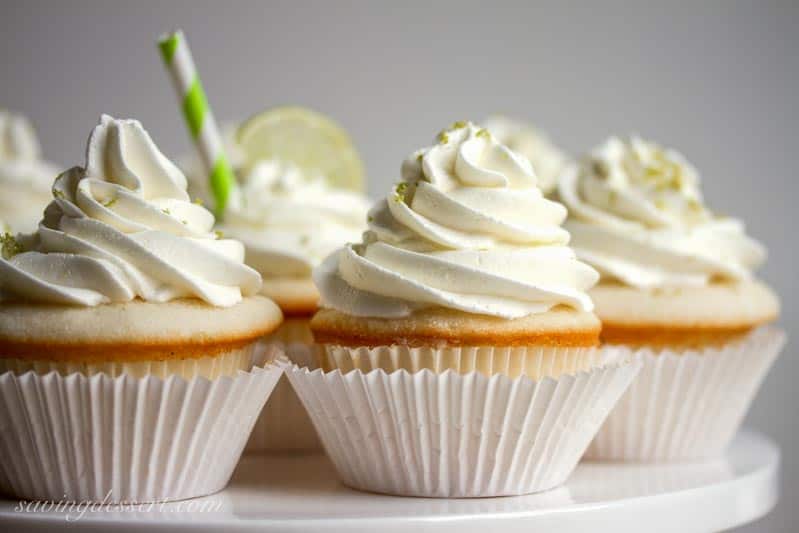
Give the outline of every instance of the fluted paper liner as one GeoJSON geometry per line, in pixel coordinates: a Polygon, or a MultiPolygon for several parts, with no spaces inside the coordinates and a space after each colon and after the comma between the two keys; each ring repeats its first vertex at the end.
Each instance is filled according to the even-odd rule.
{"type": "MultiPolygon", "coordinates": [[[[321,452],[322,446],[306,410],[285,376],[281,376],[256,422],[245,449],[247,453],[303,451],[304,452],[321,452]]],[[[300,334],[300,340],[295,336],[286,336],[284,331],[276,340],[270,336],[264,343],[263,349],[268,352],[272,350],[280,351],[292,362],[300,366],[313,369],[317,367],[317,347],[304,341],[304,335],[300,334]]]]}
{"type": "Polygon", "coordinates": [[[366,372],[379,368],[388,372],[403,369],[411,373],[426,369],[439,373],[450,370],[464,375],[475,370],[486,375],[503,374],[512,377],[523,375],[536,380],[545,377],[557,377],[564,374],[586,371],[602,363],[602,356],[595,347],[516,346],[506,347],[477,346],[425,347],[414,347],[398,345],[354,348],[327,344],[322,354],[322,367],[326,370],[338,369],[345,372],[356,369],[366,372]]]}
{"type": "Polygon", "coordinates": [[[45,374],[4,372],[0,377],[0,491],[17,498],[63,501],[148,502],[181,499],[211,494],[225,487],[236,465],[258,414],[283,371],[275,364],[210,380],[200,376],[189,380],[174,375],[167,378],[72,374],[64,376],[55,371],[45,374]]]}
{"type": "Polygon", "coordinates": [[[706,460],[722,455],[737,431],[765,376],[785,343],[785,333],[775,327],[762,327],[749,334],[746,338],[723,347],[679,352],[667,350],[635,349],[620,347],[608,347],[641,362],[643,366],[637,378],[609,416],[586,453],[587,459],[645,462],[669,462],[706,460]]]}
{"type": "Polygon", "coordinates": [[[513,378],[500,374],[489,377],[478,372],[460,374],[451,370],[436,374],[428,369],[413,373],[403,370],[388,373],[379,368],[366,373],[356,369],[350,372],[313,370],[288,364],[284,365],[289,380],[308,411],[325,448],[344,484],[357,489],[399,495],[438,497],[481,497],[524,494],[546,490],[562,484],[573,470],[601,423],[638,371],[640,363],[616,362],[584,372],[534,381],[525,376],[513,378]]]}

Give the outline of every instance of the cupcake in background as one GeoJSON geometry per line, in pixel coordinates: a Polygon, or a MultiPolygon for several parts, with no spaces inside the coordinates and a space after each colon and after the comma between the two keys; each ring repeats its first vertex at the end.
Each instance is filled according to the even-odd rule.
{"type": "MultiPolygon", "coordinates": [[[[316,311],[319,296],[311,278],[312,269],[334,250],[345,243],[357,241],[363,231],[368,202],[364,195],[347,190],[331,187],[323,176],[311,169],[302,169],[292,162],[273,159],[258,161],[248,171],[240,173],[239,187],[234,192],[224,219],[218,226],[219,231],[243,241],[246,248],[246,263],[261,273],[264,279],[262,292],[272,298],[280,305],[287,317],[307,318],[316,311]]],[[[295,340],[287,336],[286,341],[295,340]]]]}
{"type": "MultiPolygon", "coordinates": [[[[263,275],[262,293],[275,301],[281,308],[285,317],[283,324],[267,341],[283,344],[289,357],[302,366],[314,366],[313,343],[309,323],[318,306],[319,294],[311,277],[312,269],[334,250],[347,243],[359,240],[364,229],[369,203],[363,192],[363,169],[359,158],[346,133],[326,117],[304,108],[281,107],[262,112],[247,120],[232,134],[230,127],[225,128],[230,156],[237,175],[238,187],[231,193],[224,220],[216,227],[222,234],[242,241],[246,249],[245,262],[263,275]]],[[[308,417],[287,380],[281,379],[254,430],[248,447],[248,451],[320,450],[320,444],[308,417]]],[[[201,174],[193,176],[194,187],[207,198],[207,179],[201,174]]]]}
{"type": "Polygon", "coordinates": [[[589,451],[589,457],[606,459],[668,461],[701,459],[720,455],[734,435],[761,382],[784,342],[783,333],[765,325],[777,319],[780,303],[771,289],[752,275],[765,258],[764,247],[746,235],[742,221],[716,215],[704,205],[697,171],[680,153],[636,137],[621,139],[613,137],[589,153],[582,161],[563,174],[557,193],[571,214],[566,226],[578,256],[601,272],[601,283],[590,292],[603,325],[602,336],[604,343],[623,346],[644,364],[641,374],[606,423],[589,451]]]}
{"type": "Polygon", "coordinates": [[[546,133],[525,122],[516,120],[499,115],[495,115],[487,118],[482,124],[487,129],[496,137],[498,141],[517,153],[529,159],[536,173],[539,187],[546,196],[555,190],[559,174],[563,171],[570,159],[564,151],[554,144],[546,133]]]}
{"type": "Polygon", "coordinates": [[[324,345],[322,369],[286,367],[288,376],[308,410],[343,483],[358,489],[404,495],[442,497],[477,497],[530,493],[558,486],[570,474],[603,419],[638,370],[634,365],[600,358],[596,350],[600,327],[587,291],[598,279],[596,271],[576,259],[561,224],[566,217],[564,206],[543,198],[530,162],[498,142],[487,130],[461,121],[440,134],[436,145],[416,151],[402,165],[402,180],[369,212],[368,229],[360,243],[347,245],[329,257],[313,274],[322,295],[321,308],[310,324],[316,341],[324,345]]]}
{"type": "Polygon", "coordinates": [[[11,234],[34,232],[44,210],[52,198],[51,190],[53,182],[59,171],[55,166],[41,158],[41,149],[34,128],[26,117],[0,108],[0,222],[0,229],[11,234]]]}
{"type": "Polygon", "coordinates": [[[0,268],[0,422],[3,428],[0,489],[7,494],[30,499],[146,502],[192,497],[216,492],[226,485],[264,402],[280,376],[280,368],[253,365],[258,340],[276,330],[283,318],[277,305],[260,294],[261,275],[243,263],[245,247],[238,241],[218,238],[213,231],[214,217],[209,211],[189,200],[184,174],[162,154],[139,122],[103,116],[88,140],[86,167],[74,167],[60,174],[52,187],[52,198],[36,233],[19,242],[5,237],[0,268]]]}

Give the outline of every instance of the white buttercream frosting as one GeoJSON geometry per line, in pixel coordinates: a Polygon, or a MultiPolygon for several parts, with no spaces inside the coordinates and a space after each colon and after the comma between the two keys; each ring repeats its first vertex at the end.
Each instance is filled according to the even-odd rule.
{"type": "Polygon", "coordinates": [[[538,179],[538,187],[546,194],[552,192],[556,187],[558,177],[568,163],[569,159],[565,153],[553,143],[547,134],[527,123],[502,116],[491,116],[482,123],[496,138],[500,142],[515,152],[529,158],[538,179]]]}
{"type": "Polygon", "coordinates": [[[715,216],[703,203],[698,172],[681,154],[636,137],[625,140],[613,137],[592,151],[580,163],[565,171],[559,183],[558,197],[569,209],[570,217],[565,226],[572,235],[572,244],[581,259],[593,265],[604,277],[642,288],[655,288],[705,285],[716,279],[740,280],[750,278],[752,271],[765,260],[765,249],[745,234],[743,223],[739,220],[715,216]]]}
{"type": "Polygon", "coordinates": [[[351,191],[330,187],[322,176],[306,176],[295,164],[266,160],[257,163],[246,173],[240,176],[240,186],[233,194],[224,222],[220,227],[223,232],[243,241],[246,248],[246,262],[267,277],[309,277],[312,269],[334,250],[346,243],[357,241],[362,234],[369,205],[365,196],[351,191]]]}
{"type": "Polygon", "coordinates": [[[347,246],[330,256],[313,274],[322,297],[321,305],[355,316],[403,317],[422,307],[440,306],[470,313],[513,318],[544,312],[560,304],[589,312],[593,306],[586,292],[599,278],[595,270],[578,261],[568,245],[569,234],[560,226],[567,214],[564,206],[543,197],[530,162],[498,142],[489,132],[470,123],[458,123],[440,134],[438,144],[415,152],[402,164],[402,181],[370,211],[369,228],[360,244],[347,246]]]}
{"type": "Polygon", "coordinates": [[[51,186],[58,172],[57,167],[41,159],[41,149],[33,127],[26,117],[0,109],[0,216],[5,222],[6,230],[14,233],[34,231],[44,209],[51,199],[51,186]]]}
{"type": "Polygon", "coordinates": [[[104,115],[89,137],[86,168],[74,167],[58,176],[52,190],[53,197],[39,226],[22,253],[8,254],[0,262],[0,299],[81,305],[94,305],[140,299],[159,302],[186,297],[196,297],[216,306],[231,306],[260,289],[261,279],[257,272],[243,264],[244,248],[239,241],[218,239],[213,231],[214,217],[207,209],[190,201],[186,189],[186,178],[178,168],[160,152],[140,123],[134,120],[118,120],[104,115]]]}
{"type": "MultiPolygon", "coordinates": [[[[224,221],[219,227],[222,232],[243,242],[246,249],[245,262],[266,277],[291,277],[308,278],[313,268],[333,251],[346,243],[357,241],[365,228],[365,220],[370,201],[364,194],[330,186],[324,176],[308,174],[289,161],[263,160],[245,168],[244,155],[235,140],[236,125],[229,124],[224,127],[226,153],[234,168],[239,186],[231,192],[224,221]]],[[[206,202],[213,203],[205,171],[195,158],[186,158],[184,165],[190,178],[189,191],[206,202]]]]}

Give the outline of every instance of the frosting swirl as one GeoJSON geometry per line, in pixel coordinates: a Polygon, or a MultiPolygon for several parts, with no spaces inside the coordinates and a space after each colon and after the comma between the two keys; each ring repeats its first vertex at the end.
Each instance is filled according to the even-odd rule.
{"type": "Polygon", "coordinates": [[[593,265],[604,276],[639,288],[651,288],[705,285],[716,279],[740,280],[749,278],[752,271],[765,259],[765,249],[746,235],[741,221],[716,216],[703,205],[698,172],[681,154],[636,137],[625,140],[613,137],[608,140],[563,174],[558,189],[559,198],[569,209],[570,217],[565,226],[573,236],[572,244],[581,259],[593,265]]]}
{"type": "Polygon", "coordinates": [[[214,216],[204,208],[189,201],[185,177],[177,167],[161,153],[138,121],[117,119],[104,115],[88,140],[86,168],[74,167],[59,175],[52,188],[53,199],[47,208],[38,230],[25,245],[25,251],[0,259],[0,300],[17,300],[93,306],[104,303],[129,301],[135,298],[157,302],[186,297],[197,297],[215,306],[231,306],[259,290],[261,283],[259,274],[243,264],[244,246],[238,241],[217,239],[212,230],[214,216]]]}
{"type": "Polygon", "coordinates": [[[568,162],[568,158],[564,152],[557,147],[545,133],[528,124],[501,116],[491,116],[482,123],[496,138],[500,142],[515,152],[528,158],[532,164],[538,179],[538,187],[547,195],[556,188],[558,177],[568,162]]]}
{"type": "Polygon", "coordinates": [[[322,297],[321,305],[355,316],[399,317],[408,315],[420,307],[439,306],[471,313],[513,318],[544,312],[560,304],[589,312],[594,306],[585,291],[597,281],[598,274],[587,265],[580,263],[567,245],[570,235],[560,226],[567,214],[564,206],[543,198],[530,162],[499,143],[489,132],[470,123],[457,123],[439,135],[439,144],[415,152],[402,164],[402,181],[370,211],[369,228],[360,244],[349,245],[329,257],[313,274],[322,297]]]}
{"type": "Polygon", "coordinates": [[[51,164],[41,159],[41,149],[33,127],[26,117],[0,109],[0,216],[5,220],[8,232],[34,232],[44,209],[52,197],[50,191],[58,170],[51,164]]]}
{"type": "MultiPolygon", "coordinates": [[[[226,154],[234,167],[239,186],[231,192],[224,221],[218,225],[222,232],[242,241],[246,249],[245,262],[257,270],[265,277],[310,277],[312,269],[333,251],[345,243],[358,240],[365,226],[364,222],[369,206],[368,199],[365,195],[352,191],[331,187],[323,176],[311,176],[289,161],[265,160],[255,163],[249,170],[245,170],[245,157],[235,139],[236,125],[227,123],[223,129],[226,154]]],[[[213,202],[207,178],[200,161],[193,157],[185,159],[182,165],[189,177],[189,193],[208,202],[213,202]]]]}
{"type": "Polygon", "coordinates": [[[358,240],[363,230],[368,205],[366,197],[353,192],[330,187],[322,176],[307,176],[294,164],[268,160],[257,162],[250,171],[240,177],[240,185],[234,194],[220,230],[243,241],[246,248],[246,262],[267,277],[310,277],[312,269],[334,250],[345,243],[358,240]]]}

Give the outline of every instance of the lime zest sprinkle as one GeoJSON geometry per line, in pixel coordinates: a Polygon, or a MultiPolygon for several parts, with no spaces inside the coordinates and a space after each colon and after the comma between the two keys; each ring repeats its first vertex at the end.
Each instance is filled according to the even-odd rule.
{"type": "Polygon", "coordinates": [[[702,209],[702,204],[698,200],[694,198],[690,198],[688,201],[688,208],[693,211],[701,211],[702,209]]]}
{"type": "Polygon", "coordinates": [[[224,237],[224,233],[220,230],[215,230],[214,233],[216,239],[221,239],[224,237]]]}
{"type": "Polygon", "coordinates": [[[8,259],[24,251],[23,247],[12,234],[8,232],[4,232],[0,237],[0,249],[3,259],[8,259]]]}
{"type": "Polygon", "coordinates": [[[204,206],[204,201],[202,200],[203,199],[198,197],[193,200],[193,203],[197,205],[204,206]]]}
{"type": "Polygon", "coordinates": [[[408,189],[408,182],[401,182],[396,186],[395,191],[394,200],[399,203],[404,202],[406,193],[408,189]]]}
{"type": "Polygon", "coordinates": [[[52,193],[55,198],[62,199],[66,199],[66,197],[64,193],[60,189],[52,188],[52,193]]]}
{"type": "Polygon", "coordinates": [[[367,218],[367,222],[370,223],[374,222],[374,217],[370,215],[367,218]]]}
{"type": "Polygon", "coordinates": [[[602,161],[598,160],[592,160],[591,163],[592,170],[595,175],[603,179],[607,179],[609,174],[606,165],[602,161]]]}
{"type": "Polygon", "coordinates": [[[468,126],[468,122],[461,120],[459,121],[453,122],[450,126],[442,130],[438,135],[438,139],[440,143],[445,144],[449,143],[449,137],[448,133],[455,130],[464,128],[468,126]]]}
{"type": "Polygon", "coordinates": [[[171,215],[171,211],[167,208],[162,208],[161,210],[164,214],[172,216],[171,215]]]}
{"type": "Polygon", "coordinates": [[[118,198],[119,197],[114,196],[114,197],[109,200],[109,201],[102,203],[103,206],[107,208],[109,208],[111,207],[117,202],[118,198]]]}
{"type": "Polygon", "coordinates": [[[485,128],[482,128],[477,131],[476,136],[481,138],[490,139],[491,135],[489,131],[485,128]]]}
{"type": "Polygon", "coordinates": [[[307,245],[310,241],[310,237],[307,235],[301,235],[299,241],[301,245],[307,245]]]}

